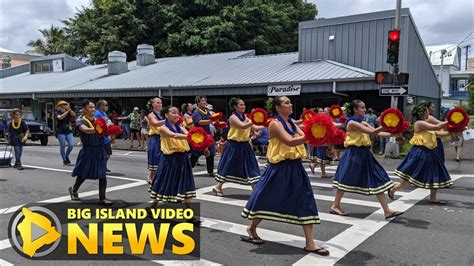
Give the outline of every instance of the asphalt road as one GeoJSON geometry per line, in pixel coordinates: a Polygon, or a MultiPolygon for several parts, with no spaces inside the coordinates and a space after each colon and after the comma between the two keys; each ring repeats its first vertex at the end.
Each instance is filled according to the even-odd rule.
{"type": "MultiPolygon", "coordinates": [[[[224,186],[225,199],[216,197],[210,192],[215,181],[206,175],[205,167],[199,166],[194,169],[196,186],[198,190],[196,202],[201,203],[201,214],[203,222],[201,230],[201,260],[191,262],[197,265],[223,264],[228,265],[284,265],[295,264],[304,265],[327,264],[442,264],[461,265],[474,264],[474,232],[473,228],[474,208],[474,141],[465,143],[462,163],[454,162],[453,148],[446,145],[447,168],[455,180],[453,188],[439,191],[439,198],[449,202],[446,206],[427,205],[428,190],[410,188],[398,195],[396,200],[390,203],[393,209],[406,211],[402,216],[390,221],[385,220],[375,197],[347,194],[343,201],[345,210],[349,213],[349,217],[342,217],[329,214],[329,208],[334,195],[334,189],[330,187],[331,181],[310,175],[322,223],[315,227],[315,239],[332,252],[329,258],[308,255],[301,249],[304,245],[303,231],[300,226],[264,221],[261,225],[260,236],[268,242],[262,246],[256,246],[240,241],[239,235],[243,234],[248,221],[240,217],[241,210],[251,192],[247,187],[229,184],[224,186]]],[[[69,175],[74,166],[62,166],[56,146],[43,147],[34,145],[25,147],[23,163],[27,167],[23,172],[10,168],[0,170],[0,265],[16,264],[21,265],[33,263],[16,254],[9,244],[6,227],[15,209],[24,204],[52,199],[67,200],[67,188],[73,184],[74,179],[69,175]]],[[[116,202],[145,202],[149,200],[146,182],[146,152],[116,150],[109,163],[112,172],[109,177],[107,197],[116,202]]],[[[67,261],[72,265],[114,265],[119,264],[128,265],[131,261],[67,261]]],[[[87,180],[78,192],[84,194],[90,191],[94,194],[83,199],[97,199],[97,182],[87,180]]],[[[393,179],[398,180],[392,172],[400,161],[377,157],[393,179]]],[[[34,265],[64,265],[64,261],[35,261],[34,265]]],[[[133,263],[154,265],[158,263],[167,264],[157,256],[156,261],[142,260],[133,263]]],[[[71,157],[74,162],[80,148],[75,148],[71,157]]],[[[333,174],[336,166],[328,170],[333,174]]],[[[264,160],[259,160],[263,167],[264,160]]]]}

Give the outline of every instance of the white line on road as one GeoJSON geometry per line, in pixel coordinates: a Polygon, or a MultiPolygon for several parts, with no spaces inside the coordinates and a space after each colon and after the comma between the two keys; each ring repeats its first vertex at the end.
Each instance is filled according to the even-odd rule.
{"type": "MultiPolygon", "coordinates": [[[[107,192],[117,191],[147,184],[147,182],[145,181],[137,181],[139,182],[130,183],[111,187],[107,188],[107,192]]],[[[55,203],[62,202],[70,200],[70,196],[66,196],[62,196],[54,198],[41,201],[38,202],[40,203],[55,203]]],[[[5,214],[12,213],[16,211],[26,204],[22,204],[24,205],[20,205],[2,209],[0,209],[0,214],[5,214]]],[[[86,197],[95,195],[99,194],[99,190],[96,190],[92,191],[84,192],[80,193],[80,197],[86,197]]]]}
{"type": "MultiPolygon", "coordinates": [[[[32,168],[39,169],[53,171],[59,172],[63,172],[72,173],[72,170],[62,169],[46,167],[30,165],[24,165],[22,166],[32,168]]],[[[119,179],[117,180],[135,181],[141,181],[145,182],[146,181],[134,178],[123,177],[111,175],[107,175],[108,178],[119,179]]]]}
{"type": "Polygon", "coordinates": [[[9,262],[2,259],[0,259],[0,265],[3,266],[12,266],[15,264],[9,263],[9,262]]]}

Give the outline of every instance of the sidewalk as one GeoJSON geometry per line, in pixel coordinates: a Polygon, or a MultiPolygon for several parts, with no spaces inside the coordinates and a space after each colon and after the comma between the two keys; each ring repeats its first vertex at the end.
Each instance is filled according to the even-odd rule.
{"type": "MultiPolygon", "coordinates": [[[[118,150],[138,151],[142,151],[144,152],[147,150],[141,150],[137,148],[138,144],[138,143],[135,139],[134,143],[134,147],[132,150],[130,147],[130,140],[116,139],[114,144],[113,145],[113,149],[118,150]]],[[[59,146],[59,142],[57,138],[54,136],[49,136],[48,142],[48,146],[59,146]]],[[[39,141],[34,141],[28,140],[27,145],[36,145],[40,146],[41,145],[39,141]]],[[[80,146],[80,138],[78,137],[73,138],[75,139],[76,146],[80,146]]],[[[0,139],[0,144],[2,144],[6,143],[6,139],[0,139]]]]}

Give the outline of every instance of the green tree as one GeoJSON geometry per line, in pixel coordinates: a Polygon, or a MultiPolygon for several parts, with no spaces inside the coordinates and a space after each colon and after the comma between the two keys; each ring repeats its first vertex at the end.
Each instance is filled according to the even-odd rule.
{"type": "Polygon", "coordinates": [[[290,52],[296,51],[298,44],[298,22],[313,19],[317,13],[316,6],[300,0],[273,1],[255,0],[178,0],[174,1],[160,0],[93,0],[91,7],[82,8],[73,17],[65,20],[67,41],[67,52],[75,56],[86,58],[92,63],[103,63],[106,59],[107,53],[113,50],[119,50],[126,53],[129,59],[135,58],[136,44],[145,43],[154,44],[156,56],[161,57],[198,54],[253,49],[259,54],[290,52]]]}
{"type": "Polygon", "coordinates": [[[467,86],[468,93],[469,97],[468,102],[469,110],[471,114],[474,114],[474,75],[470,75],[469,78],[467,86]]]}
{"type": "Polygon", "coordinates": [[[51,27],[39,30],[43,37],[42,39],[33,40],[29,41],[28,46],[32,47],[31,52],[40,53],[38,54],[48,55],[62,53],[65,51],[65,36],[64,32],[62,28],[51,25],[51,27]]]}

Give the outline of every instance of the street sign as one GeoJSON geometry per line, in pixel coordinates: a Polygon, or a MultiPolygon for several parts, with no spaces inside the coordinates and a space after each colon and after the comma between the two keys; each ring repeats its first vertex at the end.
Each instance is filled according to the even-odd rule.
{"type": "Polygon", "coordinates": [[[404,87],[398,86],[388,86],[386,87],[381,87],[379,90],[379,95],[382,96],[407,96],[408,94],[408,86],[402,86],[404,87]]]}

